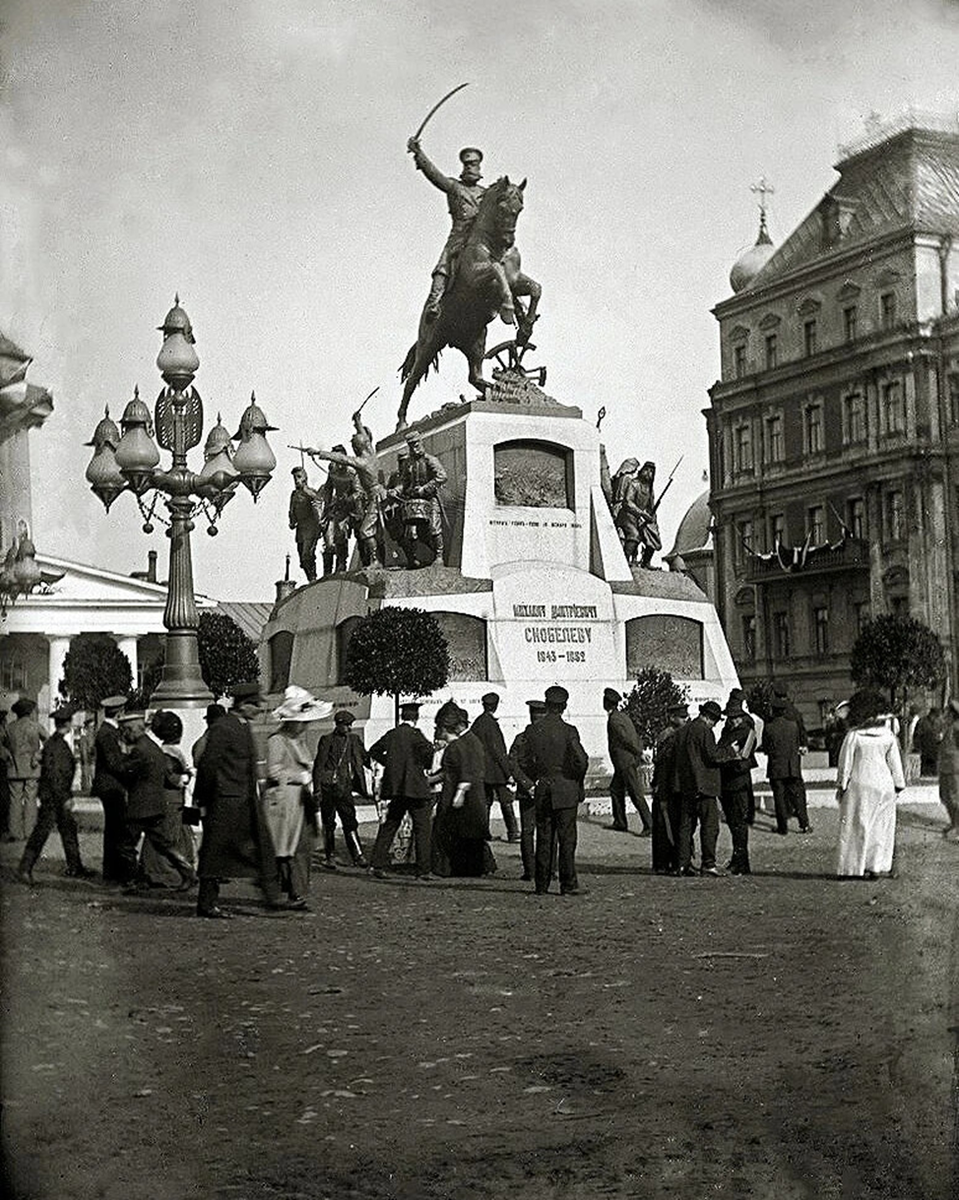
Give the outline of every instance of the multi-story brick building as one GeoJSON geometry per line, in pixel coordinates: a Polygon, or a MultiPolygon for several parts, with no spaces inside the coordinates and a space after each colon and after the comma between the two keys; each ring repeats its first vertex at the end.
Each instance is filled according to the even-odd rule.
{"type": "Polygon", "coordinates": [[[953,684],[959,626],[956,571],[959,566],[959,123],[909,118],[845,147],[835,183],[779,248],[772,248],[762,223],[759,241],[732,269],[733,296],[713,309],[720,326],[722,378],[710,389],[709,433],[717,605],[740,676],[746,685],[759,678],[782,679],[812,725],[850,689],[849,652],[866,620],[885,612],[908,612],[937,630],[946,648],[953,684]]]}

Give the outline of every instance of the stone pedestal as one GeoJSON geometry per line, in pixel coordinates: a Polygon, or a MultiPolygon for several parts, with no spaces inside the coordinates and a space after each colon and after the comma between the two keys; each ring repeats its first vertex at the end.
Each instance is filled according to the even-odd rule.
{"type": "MultiPolygon", "coordinates": [[[[636,672],[644,666],[660,666],[689,687],[691,702],[725,698],[738,680],[714,607],[688,577],[659,570],[628,567],[601,485],[599,434],[575,409],[540,396],[527,403],[473,402],[447,406],[417,425],[427,451],[440,459],[450,479],[442,494],[446,562],[417,570],[369,570],[328,577],[300,589],[278,604],[265,630],[263,675],[275,693],[294,682],[354,711],[369,743],[393,723],[390,697],[358,697],[341,684],[345,648],[353,622],[380,605],[415,606],[434,612],[449,642],[453,667],[448,687],[423,702],[420,726],[431,735],[433,711],[451,695],[475,717],[483,694],[493,690],[502,696],[498,714],[507,742],[528,723],[526,700],[540,698],[551,683],[561,683],[571,694],[567,713],[599,770],[607,757],[602,691],[608,685],[627,695],[636,672]]],[[[393,434],[378,445],[385,478],[391,473],[403,437],[393,434]]]]}

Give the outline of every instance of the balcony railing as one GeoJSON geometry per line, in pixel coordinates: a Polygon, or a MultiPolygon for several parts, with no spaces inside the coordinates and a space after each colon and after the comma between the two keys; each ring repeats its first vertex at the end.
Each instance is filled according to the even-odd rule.
{"type": "Polygon", "coordinates": [[[746,582],[765,582],[782,576],[813,575],[852,570],[869,570],[869,545],[865,539],[848,538],[837,545],[824,545],[810,548],[802,559],[800,550],[796,550],[796,563],[785,568],[777,555],[752,556],[746,561],[746,582]]]}

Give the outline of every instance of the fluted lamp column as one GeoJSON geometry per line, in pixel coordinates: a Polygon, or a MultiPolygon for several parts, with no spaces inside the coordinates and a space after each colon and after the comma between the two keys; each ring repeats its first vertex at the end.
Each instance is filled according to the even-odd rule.
{"type": "Polygon", "coordinates": [[[200,365],[191,324],[177,297],[160,330],[165,336],[156,363],[165,384],[157,399],[153,417],[136,390],[121,419],[122,437],[107,413],[90,440],[94,453],[86,477],[108,511],[119,492],[127,489],[135,495],[144,518],[144,532],[152,532],[156,495],[148,507],[144,498],[151,490],[164,495],[169,518],[170,560],[167,598],[163,620],[167,631],[165,661],[161,680],[151,699],[151,705],[179,708],[203,707],[213,699],[200,674],[197,634],[199,621],[194,589],[191,538],[196,514],[202,509],[209,523],[208,533],[213,534],[224,507],[242,482],[255,498],[270,478],[276,461],[264,435],[272,428],[254,399],[243,414],[236,439],[231,439],[219,418],[204,447],[205,464],[198,474],[189,469],[186,453],[200,442],[203,430],[203,403],[192,381],[200,365]],[[160,455],[153,437],[173,456],[169,471],[158,470],[160,455]],[[241,442],[234,456],[230,440],[241,442]]]}

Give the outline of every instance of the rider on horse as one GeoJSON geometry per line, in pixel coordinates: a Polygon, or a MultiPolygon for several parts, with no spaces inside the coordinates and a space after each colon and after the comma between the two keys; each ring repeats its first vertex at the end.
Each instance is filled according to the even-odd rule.
{"type": "Polygon", "coordinates": [[[413,155],[416,166],[434,186],[446,193],[452,224],[451,230],[432,274],[432,283],[424,314],[428,322],[436,320],[442,298],[455,269],[457,256],[465,244],[486,188],[480,184],[481,175],[482,151],[472,147],[465,148],[458,154],[463,168],[458,179],[444,175],[423,151],[418,138],[409,138],[407,148],[413,155]]]}

